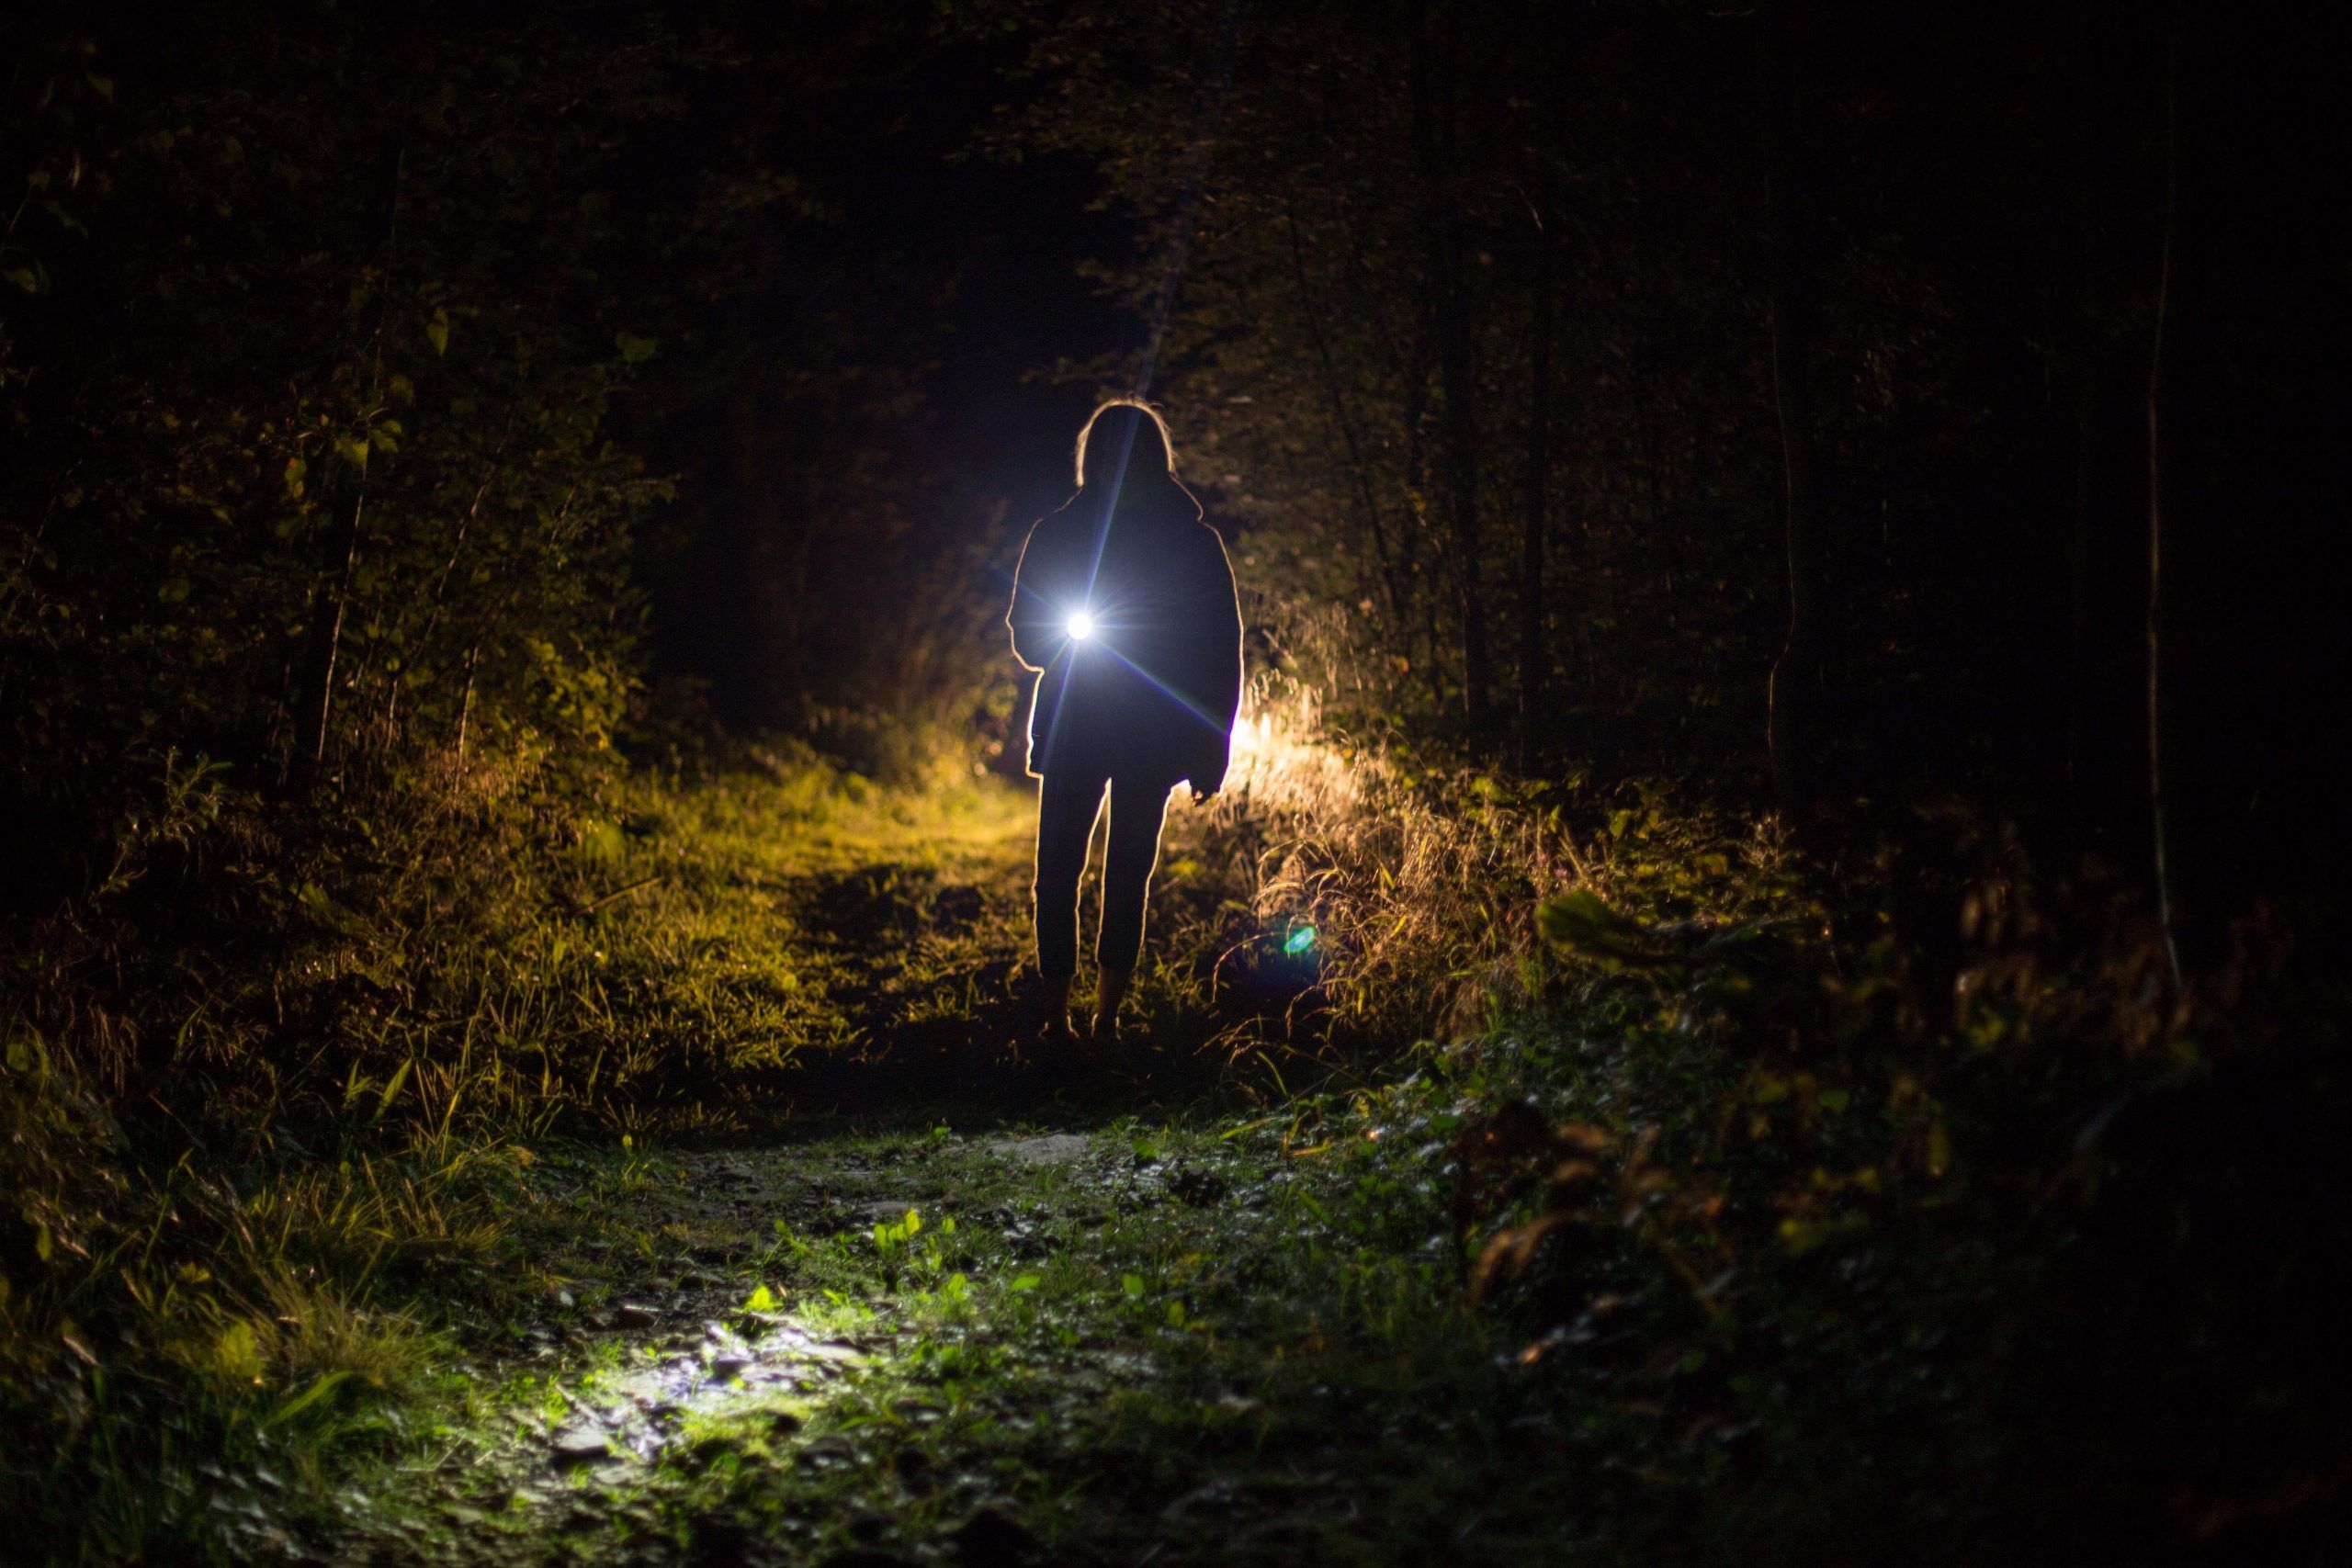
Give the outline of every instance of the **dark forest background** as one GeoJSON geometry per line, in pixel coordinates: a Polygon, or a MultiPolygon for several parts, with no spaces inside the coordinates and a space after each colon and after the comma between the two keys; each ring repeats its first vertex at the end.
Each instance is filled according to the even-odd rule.
{"type": "Polygon", "coordinates": [[[2083,4],[2060,7],[1595,6],[820,7],[186,8],[131,28],[29,7],[9,23],[6,335],[6,696],[17,908],[32,914],[85,874],[130,798],[200,757],[237,788],[300,794],[455,762],[561,764],[691,687],[722,717],[908,757],[973,732],[1001,742],[1012,699],[990,642],[1009,543],[1059,496],[1061,447],[1093,390],[1132,383],[1148,351],[1194,481],[1238,545],[1271,659],[1317,638],[1359,718],[1521,762],[1698,772],[1763,798],[1771,673],[1781,664],[1781,796],[1834,819],[1875,804],[1966,799],[2137,884],[2149,878],[2151,680],[2183,925],[2208,944],[2258,898],[2324,899],[2334,878],[2347,637],[2325,563],[2344,478],[2343,276],[2330,234],[2348,149],[2331,91],[2342,39],[2313,17],[2083,4]]]}

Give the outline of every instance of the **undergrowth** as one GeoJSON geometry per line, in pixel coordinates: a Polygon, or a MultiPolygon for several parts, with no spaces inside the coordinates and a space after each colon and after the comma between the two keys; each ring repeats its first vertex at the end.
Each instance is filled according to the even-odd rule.
{"type": "MultiPolygon", "coordinates": [[[[1642,783],[1510,780],[1334,730],[1299,689],[1260,684],[1223,800],[1172,815],[1137,1022],[1154,1048],[1223,1061],[1223,1093],[1165,1125],[1122,1131],[1132,1156],[1077,1176],[989,1173],[983,1150],[926,1141],[965,1225],[777,1229],[731,1276],[831,1332],[889,1336],[897,1371],[792,1419],[849,1444],[841,1465],[785,1468],[740,1431],[667,1478],[675,1540],[797,1517],[795,1498],[869,1473],[865,1433],[922,1449],[911,1469],[993,1454],[970,1486],[910,1491],[893,1459],[873,1472],[924,1530],[989,1497],[1027,1496],[1038,1529],[1065,1542],[1129,1540],[1128,1515],[1245,1482],[1198,1459],[1237,1442],[1329,1506],[1266,1508],[1244,1557],[1355,1547],[1807,1558],[2143,1555],[2317,1540],[2335,1527],[2351,1441],[2338,1375],[2316,1371],[2349,1253],[2335,1203],[2338,1001],[2257,923],[2227,967],[2182,993],[2130,900],[2098,882],[2044,878],[1998,827],[1929,816],[1858,825],[1836,859],[1804,854],[1746,815],[1642,783]],[[1349,1499],[1385,1474],[1385,1511],[1352,1525],[1349,1499]]],[[[230,1556],[277,1537],[270,1494],[317,1501],[383,1455],[454,1442],[498,1402],[450,1369],[511,1354],[523,1326],[607,1302],[615,1235],[651,1268],[684,1238],[616,1225],[661,1180],[637,1153],[582,1179],[565,1150],[680,1146],[741,1131],[819,1068],[1017,1020],[1026,808],[995,784],[886,790],[807,756],[750,753],[691,776],[609,771],[545,798],[432,794],[299,825],[182,767],[88,897],[20,947],[0,1115],[16,1210],[0,1270],[9,1512],[101,1559],[163,1546],[230,1556]]]]}
{"type": "Polygon", "coordinates": [[[344,1452],[398,1438],[446,1352],[437,1337],[482,1309],[480,1265],[503,1254],[520,1173],[547,1141],[597,1129],[709,1131],[742,1122],[742,1084],[859,1044],[869,1008],[860,969],[786,912],[795,886],[886,856],[913,874],[1001,857],[1019,818],[996,791],[888,789],[801,752],[749,750],[688,782],[614,769],[536,792],[433,787],[297,818],[198,764],[168,761],[87,890],[15,945],[0,1098],[0,1176],[14,1200],[0,1244],[0,1395],[10,1412],[0,1495],[11,1520],[51,1522],[99,1560],[158,1540],[217,1539],[203,1473],[245,1465],[315,1491],[344,1452]]]}

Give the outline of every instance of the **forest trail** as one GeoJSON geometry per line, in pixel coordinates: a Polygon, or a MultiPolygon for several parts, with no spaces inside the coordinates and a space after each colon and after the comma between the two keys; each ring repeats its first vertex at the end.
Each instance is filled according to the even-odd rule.
{"type": "MultiPolygon", "coordinates": [[[[1141,1017],[1118,1068],[1048,1079],[1018,1058],[1025,1010],[1012,977],[1026,940],[1026,802],[993,792],[946,827],[873,813],[842,832],[796,839],[797,872],[746,871],[769,895],[792,962],[837,1018],[840,1047],[764,1104],[743,1102],[737,1134],[641,1148],[634,1137],[551,1148],[529,1165],[513,1236],[535,1285],[469,1345],[447,1409],[406,1462],[342,1493],[343,1529],[304,1557],[343,1562],[924,1562],[1294,1561],[1312,1538],[1394,1529],[1395,1490],[1319,1438],[1287,1460],[1263,1451],[1274,1420],[1265,1378],[1321,1330],[1301,1279],[1220,1321],[1202,1309],[1247,1280],[1289,1271],[1279,1133],[1207,1105],[1224,1059],[1200,1050],[1205,1020],[1141,1017]]],[[[1359,1393],[1318,1387],[1317,1408],[1359,1393]]]]}

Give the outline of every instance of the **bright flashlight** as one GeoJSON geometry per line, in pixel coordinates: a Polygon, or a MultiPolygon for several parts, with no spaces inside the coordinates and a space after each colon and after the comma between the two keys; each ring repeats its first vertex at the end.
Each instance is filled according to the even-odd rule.
{"type": "Polygon", "coordinates": [[[1095,632],[1095,622],[1090,612],[1081,610],[1075,613],[1069,617],[1067,630],[1073,640],[1083,641],[1090,639],[1095,632]]]}

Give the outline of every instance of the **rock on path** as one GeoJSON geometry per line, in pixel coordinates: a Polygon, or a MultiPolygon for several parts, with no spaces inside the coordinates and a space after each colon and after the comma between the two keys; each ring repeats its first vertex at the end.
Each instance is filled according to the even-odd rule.
{"type": "Polygon", "coordinates": [[[992,1149],[1030,1165],[1044,1166],[1071,1163],[1082,1156],[1090,1148],[1090,1140],[1082,1134],[1057,1134],[1019,1140],[1004,1140],[989,1145],[992,1149]]]}

